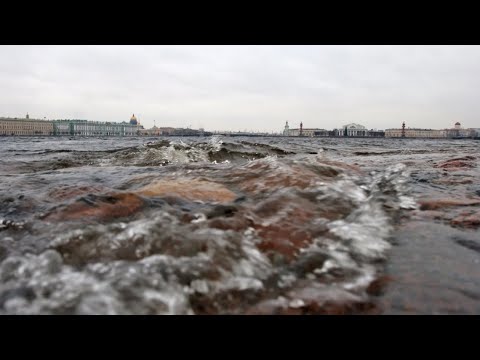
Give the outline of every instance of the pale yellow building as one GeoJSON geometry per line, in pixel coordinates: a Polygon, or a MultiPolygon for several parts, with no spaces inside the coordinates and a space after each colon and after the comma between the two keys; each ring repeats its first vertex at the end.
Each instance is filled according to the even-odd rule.
{"type": "MultiPolygon", "coordinates": [[[[463,129],[460,122],[456,122],[453,128],[447,129],[436,130],[432,129],[422,129],[408,128],[404,129],[406,138],[474,138],[476,135],[475,129],[463,129]]],[[[400,128],[395,129],[389,129],[385,130],[385,137],[394,138],[398,138],[402,137],[403,130],[400,128]]]]}
{"type": "Polygon", "coordinates": [[[50,136],[54,134],[53,122],[44,120],[34,119],[30,119],[27,113],[27,117],[23,119],[11,118],[0,118],[0,136],[50,136]]]}
{"type": "Polygon", "coordinates": [[[455,123],[454,128],[448,129],[446,131],[447,137],[450,138],[474,138],[476,135],[476,131],[473,129],[466,129],[462,128],[461,124],[462,123],[459,122],[455,123]]]}
{"type": "Polygon", "coordinates": [[[140,135],[145,136],[154,136],[171,135],[175,133],[175,128],[169,127],[157,127],[155,126],[149,129],[141,129],[139,132],[140,135]]]}
{"type": "MultiPolygon", "coordinates": [[[[405,128],[405,137],[408,138],[447,138],[447,130],[443,130],[427,129],[405,128]]],[[[401,138],[403,134],[403,129],[399,128],[400,129],[385,129],[385,138],[401,138]]]]}
{"type": "Polygon", "coordinates": [[[329,136],[328,131],[324,129],[310,128],[303,128],[302,130],[298,129],[289,129],[287,133],[284,130],[284,134],[288,134],[285,136],[294,136],[315,137],[325,137],[329,136]]]}

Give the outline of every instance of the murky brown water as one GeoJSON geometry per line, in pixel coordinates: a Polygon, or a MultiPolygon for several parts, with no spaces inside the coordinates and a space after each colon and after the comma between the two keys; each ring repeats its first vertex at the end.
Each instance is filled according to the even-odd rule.
{"type": "Polygon", "coordinates": [[[478,160],[479,141],[461,140],[250,138],[215,138],[121,139],[0,138],[0,313],[7,314],[471,314],[480,312],[480,196],[478,160]]]}

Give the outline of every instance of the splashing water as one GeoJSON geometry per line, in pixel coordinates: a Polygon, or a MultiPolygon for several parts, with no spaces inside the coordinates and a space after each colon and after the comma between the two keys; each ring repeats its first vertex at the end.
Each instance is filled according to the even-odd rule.
{"type": "MultiPolygon", "coordinates": [[[[409,175],[404,166],[392,166],[371,175],[342,163],[329,160],[326,156],[296,155],[272,146],[247,143],[228,143],[213,137],[209,142],[186,143],[182,141],[167,141],[92,155],[91,161],[103,164],[106,180],[114,172],[122,175],[113,185],[94,188],[90,185],[64,193],[52,207],[40,199],[36,205],[44,211],[44,216],[30,218],[27,230],[9,229],[20,245],[36,240],[37,251],[11,250],[0,265],[0,312],[8,314],[114,314],[313,313],[350,313],[372,308],[368,287],[379,275],[390,248],[389,237],[393,231],[395,213],[415,206],[406,182],[409,175]],[[162,165],[162,172],[152,172],[149,167],[162,165]],[[140,177],[138,168],[146,170],[140,177]]],[[[61,179],[54,173],[45,192],[54,191],[61,179]]],[[[80,172],[72,171],[76,178],[88,182],[88,166],[80,172]]],[[[90,167],[98,173],[99,165],[90,167]]],[[[19,214],[35,211],[31,208],[19,214]]]]}

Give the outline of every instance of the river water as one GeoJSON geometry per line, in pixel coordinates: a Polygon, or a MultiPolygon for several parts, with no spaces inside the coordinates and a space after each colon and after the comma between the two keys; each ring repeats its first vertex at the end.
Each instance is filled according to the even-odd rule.
{"type": "Polygon", "coordinates": [[[204,138],[40,138],[0,137],[0,314],[480,314],[480,226],[479,141],[466,140],[263,138],[208,137],[204,138]]]}

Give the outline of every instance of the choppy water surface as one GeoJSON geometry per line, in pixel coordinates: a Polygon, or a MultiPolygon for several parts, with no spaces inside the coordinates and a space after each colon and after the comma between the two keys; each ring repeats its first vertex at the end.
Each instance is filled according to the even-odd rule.
{"type": "Polygon", "coordinates": [[[27,138],[0,138],[0,313],[7,314],[467,314],[480,312],[480,195],[478,161],[479,141],[356,139],[251,138],[214,137],[210,138],[91,139],[27,138]]]}

